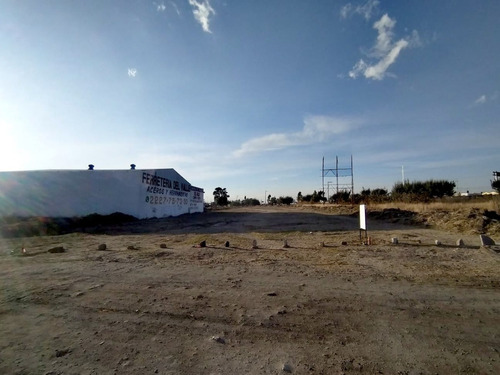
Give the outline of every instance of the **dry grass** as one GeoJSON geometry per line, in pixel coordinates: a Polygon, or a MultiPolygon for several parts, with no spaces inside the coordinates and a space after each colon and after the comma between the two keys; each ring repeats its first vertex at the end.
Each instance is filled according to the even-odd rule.
{"type": "Polygon", "coordinates": [[[473,208],[492,211],[500,212],[500,196],[492,196],[490,197],[485,197],[466,199],[457,199],[427,203],[415,203],[395,202],[375,204],[369,204],[369,209],[381,210],[391,208],[397,208],[402,210],[406,210],[419,213],[423,213],[438,210],[444,210],[448,211],[460,209],[464,210],[473,209],[473,208]]]}

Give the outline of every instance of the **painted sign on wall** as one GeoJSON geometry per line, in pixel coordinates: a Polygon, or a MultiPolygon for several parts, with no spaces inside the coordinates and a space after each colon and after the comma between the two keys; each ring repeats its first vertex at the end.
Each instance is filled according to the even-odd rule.
{"type": "Polygon", "coordinates": [[[138,218],[177,216],[186,213],[203,212],[204,207],[203,196],[203,189],[194,187],[173,169],[141,170],[70,170],[7,172],[0,172],[0,215],[64,217],[82,216],[94,213],[105,214],[120,212],[132,215],[138,218]]]}

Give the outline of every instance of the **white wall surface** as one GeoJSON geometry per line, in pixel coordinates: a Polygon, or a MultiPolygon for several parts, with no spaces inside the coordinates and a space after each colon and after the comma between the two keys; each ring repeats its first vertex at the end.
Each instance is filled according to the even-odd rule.
{"type": "Polygon", "coordinates": [[[0,172],[0,215],[63,217],[83,216],[94,213],[105,215],[117,212],[121,212],[141,218],[176,216],[186,213],[203,212],[203,190],[192,186],[179,174],[173,169],[159,169],[155,170],[61,170],[0,172]]]}

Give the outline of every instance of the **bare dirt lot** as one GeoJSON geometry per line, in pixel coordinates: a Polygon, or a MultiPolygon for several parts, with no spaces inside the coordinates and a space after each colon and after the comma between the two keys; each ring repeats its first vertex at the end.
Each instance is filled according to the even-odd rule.
{"type": "Polygon", "coordinates": [[[500,374],[500,254],[480,246],[479,238],[473,231],[451,232],[404,225],[394,220],[367,220],[371,245],[361,244],[357,217],[297,207],[259,207],[217,211],[169,219],[134,222],[99,229],[100,234],[76,233],[54,236],[0,239],[0,373],[7,374],[425,374],[500,374]],[[47,252],[56,247],[64,247],[62,254],[47,252]],[[399,245],[391,244],[391,237],[399,238],[399,245]],[[455,245],[460,237],[466,246],[455,245]],[[106,250],[98,250],[99,244],[106,244],[106,250]],[[207,247],[197,247],[204,240],[207,247]]]}

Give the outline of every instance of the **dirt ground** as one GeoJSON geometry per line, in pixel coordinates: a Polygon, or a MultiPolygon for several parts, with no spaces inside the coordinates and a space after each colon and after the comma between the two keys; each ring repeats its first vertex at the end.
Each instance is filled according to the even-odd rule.
{"type": "Polygon", "coordinates": [[[259,207],[223,210],[168,219],[134,222],[99,229],[101,234],[79,233],[51,236],[0,239],[0,374],[420,374],[500,374],[500,255],[491,249],[481,248],[477,233],[445,231],[405,225],[393,220],[368,220],[369,246],[360,242],[357,216],[293,207],[259,207]],[[56,247],[64,247],[62,254],[47,252],[56,247]],[[394,236],[400,241],[397,245],[390,242],[394,236]],[[106,250],[97,250],[100,244],[106,244],[106,250]],[[460,237],[465,246],[456,246],[460,237]],[[198,247],[205,240],[207,247],[198,247]]]}

